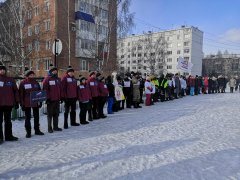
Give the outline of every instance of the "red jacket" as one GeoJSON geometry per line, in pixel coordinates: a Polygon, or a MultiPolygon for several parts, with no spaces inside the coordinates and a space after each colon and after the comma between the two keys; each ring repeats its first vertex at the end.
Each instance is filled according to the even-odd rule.
{"type": "Polygon", "coordinates": [[[0,75],[0,106],[13,106],[17,103],[19,103],[19,95],[16,83],[14,79],[10,77],[8,77],[4,75],[0,75]]]}
{"type": "Polygon", "coordinates": [[[69,98],[77,98],[77,81],[74,77],[70,77],[67,73],[65,76],[64,75],[61,81],[62,91],[62,97],[66,99],[69,98]]]}
{"type": "Polygon", "coordinates": [[[105,83],[101,82],[98,82],[99,96],[106,97],[108,96],[109,92],[107,87],[105,83]]]}
{"type": "Polygon", "coordinates": [[[78,100],[81,102],[89,102],[87,101],[91,100],[91,92],[88,86],[89,85],[85,85],[81,84],[78,86],[78,100]]]}
{"type": "Polygon", "coordinates": [[[92,98],[93,97],[98,97],[99,95],[98,85],[98,81],[94,78],[89,78],[88,80],[88,84],[90,88],[92,98]]]}
{"type": "Polygon", "coordinates": [[[20,101],[20,105],[26,107],[36,107],[39,105],[36,103],[31,104],[30,100],[30,96],[31,92],[36,91],[42,90],[41,89],[39,83],[35,80],[31,78],[27,78],[22,81],[21,82],[19,87],[20,101]]]}
{"type": "Polygon", "coordinates": [[[57,77],[53,77],[49,76],[45,78],[43,82],[43,90],[46,90],[47,95],[47,99],[49,99],[51,101],[57,101],[61,100],[62,96],[61,95],[61,82],[59,78],[57,77]]]}

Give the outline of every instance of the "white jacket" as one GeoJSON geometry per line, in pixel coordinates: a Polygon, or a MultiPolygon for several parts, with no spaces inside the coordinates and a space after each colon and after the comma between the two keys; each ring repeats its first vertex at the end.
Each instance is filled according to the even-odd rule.
{"type": "Polygon", "coordinates": [[[144,83],[145,87],[145,94],[150,94],[153,92],[148,89],[152,89],[152,83],[148,81],[145,81],[145,85],[144,83]]]}

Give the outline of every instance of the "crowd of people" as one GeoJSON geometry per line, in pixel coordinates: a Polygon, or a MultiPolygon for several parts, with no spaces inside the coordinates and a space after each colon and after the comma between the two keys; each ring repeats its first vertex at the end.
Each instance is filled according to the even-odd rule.
{"type": "MultiPolygon", "coordinates": [[[[77,80],[74,75],[74,70],[70,65],[61,79],[58,76],[58,69],[51,65],[47,76],[44,78],[42,87],[34,78],[35,74],[33,70],[25,69],[25,77],[18,87],[13,78],[7,76],[7,68],[0,64],[0,144],[6,141],[18,141],[17,137],[13,136],[12,128],[11,115],[12,108],[18,109],[20,107],[25,113],[25,122],[26,138],[32,138],[31,114],[33,113],[35,135],[45,135],[40,129],[39,116],[39,108],[41,108],[43,102],[31,102],[31,92],[44,90],[46,93],[46,98],[47,112],[48,132],[63,131],[59,126],[59,105],[64,102],[64,129],[68,129],[69,125],[74,126],[85,125],[94,120],[103,119],[108,116],[104,113],[104,107],[107,103],[107,114],[112,114],[125,108],[142,108],[141,104],[144,103],[143,98],[144,92],[146,96],[145,103],[146,106],[154,105],[154,103],[168,101],[180,98],[190,94],[192,96],[200,94],[225,93],[226,86],[228,81],[226,77],[220,75],[218,78],[212,77],[189,76],[187,77],[177,74],[169,74],[158,77],[154,75],[150,75],[145,77],[138,73],[131,72],[121,76],[116,73],[111,74],[105,78],[100,72],[90,72],[88,77],[80,76],[77,80]],[[78,118],[76,113],[77,103],[79,103],[80,111],[78,118]],[[2,126],[4,121],[4,132],[2,126]]],[[[239,82],[232,77],[229,81],[229,85],[232,92],[238,88],[239,82]]]]}

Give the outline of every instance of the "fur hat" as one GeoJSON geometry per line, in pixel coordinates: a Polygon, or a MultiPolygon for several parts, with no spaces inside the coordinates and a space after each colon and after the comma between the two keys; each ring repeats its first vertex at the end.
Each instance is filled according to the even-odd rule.
{"type": "Polygon", "coordinates": [[[82,82],[84,80],[88,80],[83,76],[80,77],[80,82],[82,82]]]}
{"type": "Polygon", "coordinates": [[[68,66],[67,70],[67,74],[69,72],[74,72],[74,68],[73,70],[72,66],[68,66]]]}
{"type": "Polygon", "coordinates": [[[51,72],[55,70],[57,70],[57,68],[52,64],[50,64],[49,68],[49,72],[51,72]]]}
{"type": "Polygon", "coordinates": [[[6,71],[7,70],[6,67],[7,66],[1,65],[0,66],[0,70],[5,70],[6,71]]]}
{"type": "Polygon", "coordinates": [[[27,67],[25,67],[25,76],[27,77],[31,75],[31,74],[35,74],[34,71],[31,70],[27,67]]]}

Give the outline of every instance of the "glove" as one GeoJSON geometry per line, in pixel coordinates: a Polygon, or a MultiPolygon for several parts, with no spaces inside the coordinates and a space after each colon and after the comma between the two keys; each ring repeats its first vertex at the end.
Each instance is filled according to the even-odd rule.
{"type": "Polygon", "coordinates": [[[42,106],[42,102],[38,103],[38,108],[41,108],[42,106]]]}
{"type": "Polygon", "coordinates": [[[19,104],[17,102],[14,107],[15,109],[19,109],[19,104]]]}
{"type": "Polygon", "coordinates": [[[21,106],[22,111],[25,111],[25,106],[21,106]]]}
{"type": "Polygon", "coordinates": [[[47,99],[45,103],[48,104],[50,104],[50,99],[47,99]]]}

